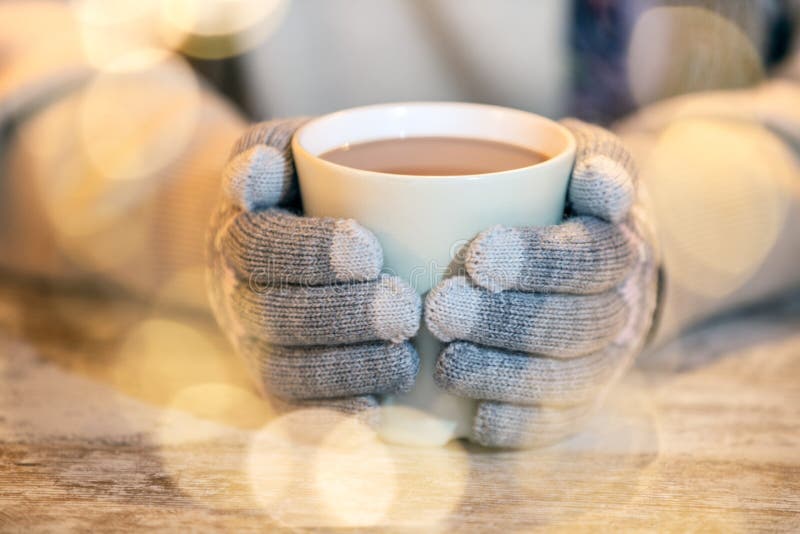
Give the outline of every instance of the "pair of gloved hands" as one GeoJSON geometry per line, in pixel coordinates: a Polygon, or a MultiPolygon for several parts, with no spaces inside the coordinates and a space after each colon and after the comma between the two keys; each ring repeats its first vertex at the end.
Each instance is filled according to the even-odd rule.
{"type": "MultiPolygon", "coordinates": [[[[447,344],[438,359],[434,376],[438,385],[453,394],[479,400],[471,438],[484,446],[526,447],[553,442],[576,431],[643,346],[652,321],[656,299],[656,261],[654,239],[641,204],[635,164],[620,140],[608,131],[573,120],[562,122],[577,137],[578,151],[568,193],[568,215],[562,224],[548,227],[515,228],[495,227],[482,232],[467,245],[465,256],[466,275],[445,279],[425,297],[423,318],[434,335],[447,344]]],[[[223,175],[223,203],[212,221],[209,237],[209,282],[212,304],[222,328],[257,375],[265,393],[287,407],[319,405],[352,412],[378,407],[378,396],[406,391],[412,387],[420,361],[410,341],[423,317],[421,298],[402,279],[381,274],[382,252],[374,236],[354,221],[301,216],[290,142],[302,119],[272,121],[253,126],[237,143],[223,175]]]]}

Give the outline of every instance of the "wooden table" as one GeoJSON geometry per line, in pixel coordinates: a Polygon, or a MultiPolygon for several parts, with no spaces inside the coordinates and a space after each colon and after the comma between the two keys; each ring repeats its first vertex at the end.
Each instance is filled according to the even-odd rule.
{"type": "Polygon", "coordinates": [[[0,531],[238,530],[298,530],[308,527],[393,527],[397,530],[602,531],[657,529],[661,531],[800,531],[800,309],[795,302],[728,319],[682,339],[640,361],[583,433],[560,445],[540,450],[491,452],[460,443],[444,449],[406,449],[382,445],[359,421],[322,419],[315,411],[277,418],[251,391],[243,370],[206,318],[175,312],[159,305],[133,302],[6,281],[0,287],[0,531]]]}

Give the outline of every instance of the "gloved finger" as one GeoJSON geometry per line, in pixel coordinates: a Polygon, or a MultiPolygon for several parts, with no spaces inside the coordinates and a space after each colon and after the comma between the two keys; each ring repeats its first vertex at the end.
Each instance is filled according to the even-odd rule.
{"type": "Polygon", "coordinates": [[[515,292],[510,291],[493,293],[471,284],[466,277],[453,277],[443,281],[428,294],[425,304],[425,321],[431,332],[441,341],[463,340],[498,348],[565,358],[580,356],[601,350],[612,340],[625,324],[628,310],[621,296],[615,291],[588,296],[515,292]]]}
{"type": "Polygon", "coordinates": [[[270,345],[258,340],[251,339],[242,343],[242,352],[252,362],[262,380],[266,394],[286,400],[324,399],[372,394],[385,394],[406,392],[412,388],[419,367],[419,358],[413,346],[407,342],[395,344],[385,343],[369,343],[353,345],[312,347],[286,347],[270,345]]]}
{"type": "Polygon", "coordinates": [[[228,264],[241,280],[252,280],[260,285],[295,284],[318,285],[342,282],[375,280],[381,271],[383,258],[381,246],[373,234],[351,219],[314,218],[298,216],[280,209],[271,209],[260,212],[240,212],[219,232],[220,248],[228,264]]]}
{"type": "Polygon", "coordinates": [[[568,201],[575,214],[592,215],[611,222],[619,222],[625,219],[633,204],[636,196],[637,169],[634,159],[621,140],[608,130],[573,119],[565,119],[560,122],[573,133],[577,142],[576,160],[568,191],[568,201]]]}
{"type": "Polygon", "coordinates": [[[539,357],[524,353],[506,351],[479,346],[468,342],[453,342],[446,347],[437,359],[434,377],[439,387],[458,396],[526,405],[573,405],[587,402],[595,398],[603,387],[610,382],[619,368],[626,362],[622,352],[613,347],[580,358],[562,359],[539,357]]]}
{"type": "Polygon", "coordinates": [[[380,403],[378,399],[375,395],[361,395],[357,396],[337,398],[319,399],[291,400],[286,400],[275,397],[270,398],[272,406],[280,413],[288,412],[293,410],[302,409],[324,408],[329,409],[346,414],[357,414],[369,410],[375,410],[380,407],[380,403]]]}
{"type": "Polygon", "coordinates": [[[537,406],[529,406],[483,401],[478,404],[476,415],[473,423],[472,440],[486,447],[523,448],[543,446],[557,442],[579,431],[591,414],[593,404],[587,404],[560,408],[537,406]]]}
{"type": "Polygon", "coordinates": [[[611,224],[589,216],[578,216],[558,225],[542,227],[510,227],[496,226],[481,233],[470,243],[466,251],[465,266],[472,281],[491,291],[513,290],[583,294],[592,294],[607,291],[619,284],[634,266],[637,258],[633,242],[622,226],[611,224]]]}
{"type": "Polygon", "coordinates": [[[232,293],[230,304],[245,333],[271,344],[290,346],[338,345],[380,340],[398,343],[412,337],[419,327],[421,303],[419,295],[408,284],[396,277],[382,275],[376,281],[324,286],[297,286],[284,284],[275,286],[254,287],[244,283],[239,284],[232,293]]]}
{"type": "Polygon", "coordinates": [[[369,426],[376,429],[380,422],[380,403],[377,397],[373,395],[360,395],[351,397],[320,399],[294,400],[284,400],[273,396],[268,398],[272,407],[279,415],[299,410],[304,410],[304,416],[295,421],[297,425],[302,425],[302,428],[296,428],[300,435],[306,435],[310,432],[312,436],[318,432],[325,433],[331,423],[339,423],[340,419],[336,417],[331,418],[328,410],[347,416],[352,416],[369,426]],[[312,424],[314,428],[309,428],[312,424]]]}
{"type": "Polygon", "coordinates": [[[298,189],[291,149],[291,139],[296,130],[310,119],[306,118],[293,118],[268,121],[254,125],[235,143],[229,160],[223,171],[223,192],[232,203],[248,211],[285,204],[296,196],[298,189]]]}

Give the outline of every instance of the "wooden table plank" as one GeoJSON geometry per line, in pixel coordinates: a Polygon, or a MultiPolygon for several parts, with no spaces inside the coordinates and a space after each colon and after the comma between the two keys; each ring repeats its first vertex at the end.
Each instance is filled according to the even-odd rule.
{"type": "Polygon", "coordinates": [[[237,530],[345,526],[518,531],[652,529],[663,531],[799,531],[800,527],[800,316],[796,303],[731,318],[684,338],[643,359],[612,394],[607,405],[581,434],[560,445],[534,451],[488,451],[462,443],[443,449],[410,449],[381,445],[362,424],[349,420],[311,426],[308,413],[279,418],[251,392],[244,371],[206,318],[176,314],[161,307],[103,298],[64,294],[27,287],[0,285],[0,451],[0,531],[237,530]]]}

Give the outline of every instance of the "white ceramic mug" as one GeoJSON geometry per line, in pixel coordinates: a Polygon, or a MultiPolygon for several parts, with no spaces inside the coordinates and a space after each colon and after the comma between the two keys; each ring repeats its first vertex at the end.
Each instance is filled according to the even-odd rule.
{"type": "MultiPolygon", "coordinates": [[[[575,155],[575,141],[571,133],[556,122],[531,113],[494,106],[460,103],[395,103],[354,108],[319,117],[305,124],[294,136],[292,146],[304,209],[307,215],[354,219],[374,233],[384,248],[384,269],[405,279],[422,295],[441,279],[460,247],[481,231],[497,224],[514,226],[558,224],[562,217],[567,187],[575,155]],[[447,177],[391,174],[354,169],[320,159],[321,154],[346,145],[375,140],[420,136],[468,137],[504,142],[538,151],[550,159],[529,167],[484,174],[447,177]]],[[[381,435],[389,441],[415,445],[442,445],[452,439],[469,436],[476,403],[442,392],[433,381],[434,362],[443,346],[422,326],[414,341],[422,363],[412,392],[383,399],[381,415],[381,435]]]]}

